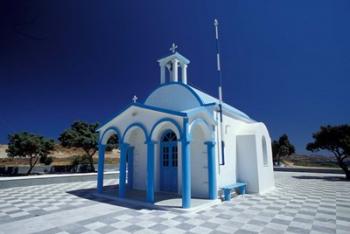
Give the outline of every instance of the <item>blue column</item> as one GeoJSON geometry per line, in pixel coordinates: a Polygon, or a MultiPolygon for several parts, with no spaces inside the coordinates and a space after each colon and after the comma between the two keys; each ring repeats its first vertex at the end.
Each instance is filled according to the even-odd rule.
{"type": "Polygon", "coordinates": [[[209,199],[213,199],[211,200],[217,199],[217,194],[216,177],[216,173],[215,156],[215,152],[214,148],[215,144],[216,143],[208,141],[210,142],[205,142],[206,146],[207,144],[208,158],[208,173],[209,191],[209,199]]]}
{"type": "Polygon", "coordinates": [[[120,198],[124,198],[125,197],[126,189],[126,156],[128,148],[128,144],[121,144],[120,159],[120,170],[119,179],[119,196],[120,198]]]}
{"type": "Polygon", "coordinates": [[[98,158],[98,170],[97,185],[97,189],[99,193],[101,193],[103,192],[103,188],[104,170],[104,166],[105,152],[105,148],[106,146],[102,144],[99,144],[98,153],[99,157],[98,158]]]}
{"type": "Polygon", "coordinates": [[[147,143],[147,186],[146,190],[147,194],[146,200],[147,198],[147,202],[154,203],[154,143],[152,140],[148,140],[147,143]]]}
{"type": "Polygon", "coordinates": [[[182,207],[185,208],[190,208],[191,206],[191,171],[190,152],[188,132],[188,119],[184,117],[183,126],[183,133],[181,138],[182,146],[182,207]]]}
{"type": "Polygon", "coordinates": [[[134,147],[129,147],[127,155],[128,159],[128,186],[131,190],[133,186],[133,172],[134,156],[134,147]]]}

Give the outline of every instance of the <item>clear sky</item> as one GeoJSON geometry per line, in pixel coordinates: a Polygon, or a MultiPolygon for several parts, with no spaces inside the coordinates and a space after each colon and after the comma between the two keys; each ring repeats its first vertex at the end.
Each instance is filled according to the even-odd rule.
{"type": "Polygon", "coordinates": [[[350,0],[245,1],[230,0],[224,1],[183,0],[133,1],[128,0],[108,1],[15,1],[0,2],[0,143],[7,143],[7,134],[20,131],[28,131],[55,138],[75,120],[104,123],[130,103],[134,94],[142,101],[159,85],[159,67],[156,60],[168,54],[172,41],[179,45],[179,52],[191,60],[188,71],[189,84],[217,97],[217,80],[213,18],[219,18],[222,56],[224,100],[259,121],[265,122],[273,139],[286,132],[299,153],[306,153],[305,146],[311,139],[312,132],[316,131],[320,125],[350,123],[349,93],[350,81],[350,0]]]}

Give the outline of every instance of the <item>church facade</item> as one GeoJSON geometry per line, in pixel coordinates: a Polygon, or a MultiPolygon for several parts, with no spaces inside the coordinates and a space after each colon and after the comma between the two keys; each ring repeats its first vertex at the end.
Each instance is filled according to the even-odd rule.
{"type": "Polygon", "coordinates": [[[270,136],[265,125],[252,119],[248,115],[225,103],[221,103],[215,98],[187,84],[187,67],[190,61],[176,51],[170,55],[159,60],[160,70],[160,85],[141,103],[134,101],[131,105],[110,121],[98,129],[99,139],[98,192],[103,192],[103,173],[105,148],[108,140],[113,134],[118,135],[120,151],[119,198],[125,198],[127,189],[146,190],[145,200],[151,203],[155,202],[155,192],[161,192],[175,193],[182,196],[182,208],[191,208],[191,198],[217,199],[220,189],[224,186],[240,182],[247,183],[247,193],[264,193],[274,187],[273,167],[270,136]]]}

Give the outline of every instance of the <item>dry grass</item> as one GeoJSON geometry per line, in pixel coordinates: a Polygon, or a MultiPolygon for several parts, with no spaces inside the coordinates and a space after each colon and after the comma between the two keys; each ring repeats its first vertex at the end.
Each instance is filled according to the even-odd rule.
{"type": "MultiPolygon", "coordinates": [[[[50,165],[71,165],[72,160],[77,156],[81,156],[84,155],[84,151],[80,149],[74,148],[70,148],[72,149],[65,148],[59,145],[55,145],[55,150],[48,156],[53,157],[53,163],[50,165]]],[[[7,145],[0,145],[0,166],[13,166],[28,165],[29,163],[29,159],[27,158],[22,158],[18,157],[12,158],[7,157],[6,151],[7,147],[7,145]]],[[[119,162],[119,150],[114,150],[111,152],[106,152],[105,157],[105,163],[109,163],[114,164],[119,162]]],[[[96,152],[93,157],[95,162],[97,162],[98,156],[98,152],[96,152]]]]}

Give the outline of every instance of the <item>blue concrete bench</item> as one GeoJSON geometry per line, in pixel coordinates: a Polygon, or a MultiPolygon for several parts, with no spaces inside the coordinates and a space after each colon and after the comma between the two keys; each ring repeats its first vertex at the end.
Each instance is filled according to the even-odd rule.
{"type": "Polygon", "coordinates": [[[237,182],[237,183],[229,185],[222,187],[224,194],[224,200],[227,201],[231,200],[231,194],[232,190],[234,190],[238,189],[240,194],[245,194],[246,190],[246,183],[237,182]]]}

